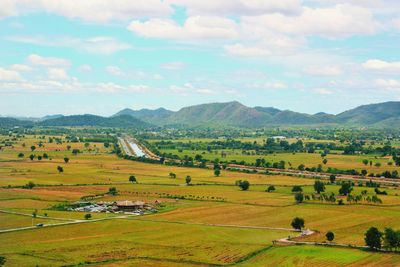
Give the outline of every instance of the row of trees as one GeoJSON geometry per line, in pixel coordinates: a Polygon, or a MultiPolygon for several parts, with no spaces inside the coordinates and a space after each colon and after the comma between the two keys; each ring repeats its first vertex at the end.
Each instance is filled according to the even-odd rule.
{"type": "Polygon", "coordinates": [[[377,227],[371,227],[366,231],[364,241],[365,239],[365,244],[370,248],[374,250],[378,250],[383,248],[387,250],[391,251],[395,250],[396,252],[400,247],[400,230],[395,230],[391,228],[385,228],[383,232],[379,231],[377,227]]]}

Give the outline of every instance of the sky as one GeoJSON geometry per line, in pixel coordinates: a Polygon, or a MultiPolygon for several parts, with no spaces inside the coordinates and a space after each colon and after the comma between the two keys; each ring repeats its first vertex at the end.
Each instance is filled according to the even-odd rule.
{"type": "Polygon", "coordinates": [[[396,0],[224,0],[112,0],[0,0],[0,115],[38,117],[51,114],[93,114],[109,116],[124,108],[165,108],[176,110],[189,105],[216,102],[238,101],[248,106],[274,107],[313,114],[321,111],[336,114],[363,104],[400,100],[400,1],[396,0]]]}

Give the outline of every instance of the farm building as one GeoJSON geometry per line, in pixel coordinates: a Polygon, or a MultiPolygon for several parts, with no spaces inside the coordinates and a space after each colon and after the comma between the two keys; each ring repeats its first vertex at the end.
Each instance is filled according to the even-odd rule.
{"type": "Polygon", "coordinates": [[[124,211],[133,211],[146,208],[147,208],[151,207],[144,202],[140,201],[131,201],[125,200],[127,201],[119,201],[115,202],[115,204],[118,208],[119,210],[124,211]]]}

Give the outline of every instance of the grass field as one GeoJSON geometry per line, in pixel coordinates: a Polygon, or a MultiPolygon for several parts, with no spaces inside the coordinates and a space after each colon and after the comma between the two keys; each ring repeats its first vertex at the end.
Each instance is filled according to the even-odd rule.
{"type": "MultiPolygon", "coordinates": [[[[400,228],[400,190],[396,187],[384,187],[388,195],[379,197],[384,201],[379,206],[364,203],[343,205],[314,201],[296,204],[291,190],[293,185],[301,185],[306,194],[313,193],[313,179],[275,175],[248,174],[223,171],[220,177],[215,177],[212,170],[149,164],[120,159],[101,143],[90,143],[89,148],[80,143],[69,144],[74,148],[78,148],[83,152],[75,156],[67,148],[68,143],[58,144],[44,142],[44,147],[37,146],[39,139],[29,136],[10,147],[3,148],[0,153],[0,210],[16,214],[0,213],[0,230],[28,227],[41,223],[50,224],[65,222],[78,222],[72,224],[1,233],[0,256],[6,257],[6,266],[74,266],[78,265],[111,266],[337,266],[396,266],[400,261],[400,255],[389,253],[373,253],[356,249],[307,246],[273,247],[271,241],[296,234],[280,228],[291,229],[290,222],[296,215],[305,218],[306,228],[317,230],[317,234],[301,239],[309,241],[324,241],[326,231],[335,232],[335,242],[356,245],[364,245],[363,234],[370,226],[400,228]],[[99,195],[94,201],[140,200],[150,203],[161,202],[160,212],[151,215],[119,218],[118,214],[92,213],[92,219],[84,222],[82,212],[55,210],[53,206],[65,203],[72,203],[90,195],[99,195]],[[234,184],[237,179],[250,181],[249,191],[242,191],[234,184]],[[31,160],[26,157],[33,153],[39,155],[46,152],[50,159],[31,160]],[[31,189],[17,187],[33,181],[37,186],[31,189]],[[116,187],[119,193],[115,196],[106,194],[110,187],[116,187]],[[139,183],[133,184],[128,182],[129,175],[135,175],[139,183]],[[192,186],[185,186],[185,178],[189,174],[192,178],[192,186]],[[272,193],[264,192],[270,184],[277,189],[272,193]],[[168,178],[170,171],[177,174],[177,179],[168,178]],[[56,166],[63,166],[64,172],[59,174],[56,166]],[[33,221],[31,215],[36,209],[38,216],[33,221]],[[34,143],[37,147],[34,152],[29,149],[34,143]],[[17,156],[21,152],[25,154],[24,159],[17,156]],[[64,162],[64,157],[70,157],[69,163],[64,162]]],[[[369,197],[375,194],[372,188],[354,187],[354,193],[358,194],[364,189],[369,197]]],[[[339,185],[326,185],[326,193],[338,193],[339,185]]],[[[359,164],[343,161],[352,166],[359,164]]]]}

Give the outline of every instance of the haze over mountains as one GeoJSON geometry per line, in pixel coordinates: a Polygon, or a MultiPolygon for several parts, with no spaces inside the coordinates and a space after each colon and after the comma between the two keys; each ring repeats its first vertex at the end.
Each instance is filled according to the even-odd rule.
{"type": "Polygon", "coordinates": [[[32,120],[19,120],[15,118],[0,118],[0,126],[27,126],[31,125],[46,126],[92,126],[115,127],[136,127],[140,128],[154,126],[182,125],[191,126],[225,126],[248,127],[280,126],[287,125],[322,125],[363,126],[391,128],[399,128],[400,116],[400,102],[388,102],[376,104],[365,105],[334,115],[321,112],[313,115],[286,110],[281,110],[270,107],[248,107],[236,101],[232,102],[203,104],[193,106],[185,107],[176,112],[161,108],[153,110],[147,109],[136,110],[128,109],[124,109],[110,117],[103,117],[89,114],[68,116],[57,115],[47,116],[43,118],[32,120]]]}

